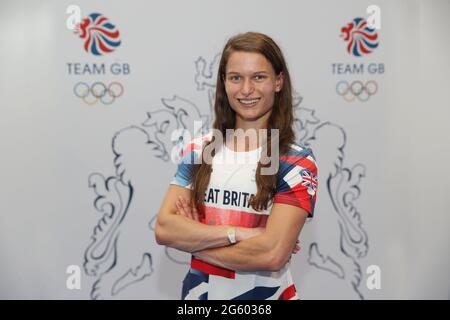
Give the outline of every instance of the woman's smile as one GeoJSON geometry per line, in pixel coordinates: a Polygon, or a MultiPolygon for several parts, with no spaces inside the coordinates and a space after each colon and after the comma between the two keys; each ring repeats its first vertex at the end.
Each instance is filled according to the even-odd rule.
{"type": "Polygon", "coordinates": [[[250,98],[240,99],[238,98],[237,100],[239,101],[240,105],[246,108],[252,107],[256,106],[261,99],[262,98],[256,98],[248,99],[250,98]]]}

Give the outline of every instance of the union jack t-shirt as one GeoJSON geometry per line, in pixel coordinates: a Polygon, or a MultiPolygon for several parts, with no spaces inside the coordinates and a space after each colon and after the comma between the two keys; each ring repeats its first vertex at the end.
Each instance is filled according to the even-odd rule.
{"type": "MultiPolygon", "coordinates": [[[[261,148],[246,152],[236,152],[223,145],[213,158],[210,182],[206,191],[203,211],[204,215],[202,222],[211,225],[223,225],[238,226],[250,228],[257,227],[265,227],[273,203],[282,203],[300,207],[308,211],[308,218],[313,218],[317,187],[317,166],[311,149],[297,144],[291,144],[288,153],[280,156],[277,177],[278,181],[275,195],[266,210],[256,211],[251,207],[249,202],[251,195],[256,195],[257,189],[255,175],[257,165],[261,152],[261,148]]],[[[241,299],[248,300],[277,299],[289,300],[299,298],[290,271],[288,262],[280,271],[257,271],[251,272],[225,269],[205,262],[192,257],[191,267],[184,280],[181,299],[212,300],[237,300],[241,299]]],[[[196,159],[201,159],[202,146],[212,138],[210,134],[194,139],[185,149],[171,184],[182,186],[190,189],[192,175],[196,159]]]]}

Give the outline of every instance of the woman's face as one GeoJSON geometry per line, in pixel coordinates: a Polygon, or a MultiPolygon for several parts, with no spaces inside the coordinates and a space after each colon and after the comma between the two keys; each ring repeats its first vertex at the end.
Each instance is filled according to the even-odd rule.
{"type": "Polygon", "coordinates": [[[274,101],[275,92],[280,91],[283,83],[282,73],[277,76],[271,64],[262,54],[252,52],[236,51],[230,55],[226,68],[225,81],[225,88],[230,106],[236,113],[236,127],[241,127],[245,128],[252,127],[260,127],[267,122],[270,116],[274,101]]]}

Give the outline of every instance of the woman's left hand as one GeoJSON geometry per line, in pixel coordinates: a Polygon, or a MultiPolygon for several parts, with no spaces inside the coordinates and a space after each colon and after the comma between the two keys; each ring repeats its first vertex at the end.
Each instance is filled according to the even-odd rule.
{"type": "Polygon", "coordinates": [[[199,215],[198,211],[195,206],[187,202],[184,198],[180,196],[176,203],[178,210],[177,214],[181,215],[193,220],[198,221],[199,221],[199,215]]]}

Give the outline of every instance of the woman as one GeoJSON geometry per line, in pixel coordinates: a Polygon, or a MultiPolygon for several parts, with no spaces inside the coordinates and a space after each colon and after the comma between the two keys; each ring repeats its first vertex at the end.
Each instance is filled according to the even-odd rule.
{"type": "Polygon", "coordinates": [[[194,139],[184,152],[182,160],[165,196],[158,216],[155,233],[157,242],[192,254],[191,267],[183,282],[182,299],[298,299],[289,268],[290,255],[298,251],[298,237],[307,217],[312,218],[316,199],[317,179],[317,167],[311,150],[295,143],[291,81],[282,52],[272,39],[264,34],[250,32],[232,37],[224,47],[219,66],[215,97],[213,133],[194,139]],[[242,135],[238,132],[247,134],[257,132],[256,137],[243,146],[242,135]],[[244,161],[218,161],[225,156],[244,161]],[[275,166],[277,170],[270,175],[264,169],[275,166]],[[263,161],[262,155],[268,153],[271,162],[263,161]],[[268,134],[266,139],[261,133],[265,128],[268,134]],[[213,146],[211,157],[206,156],[213,146]]]}

